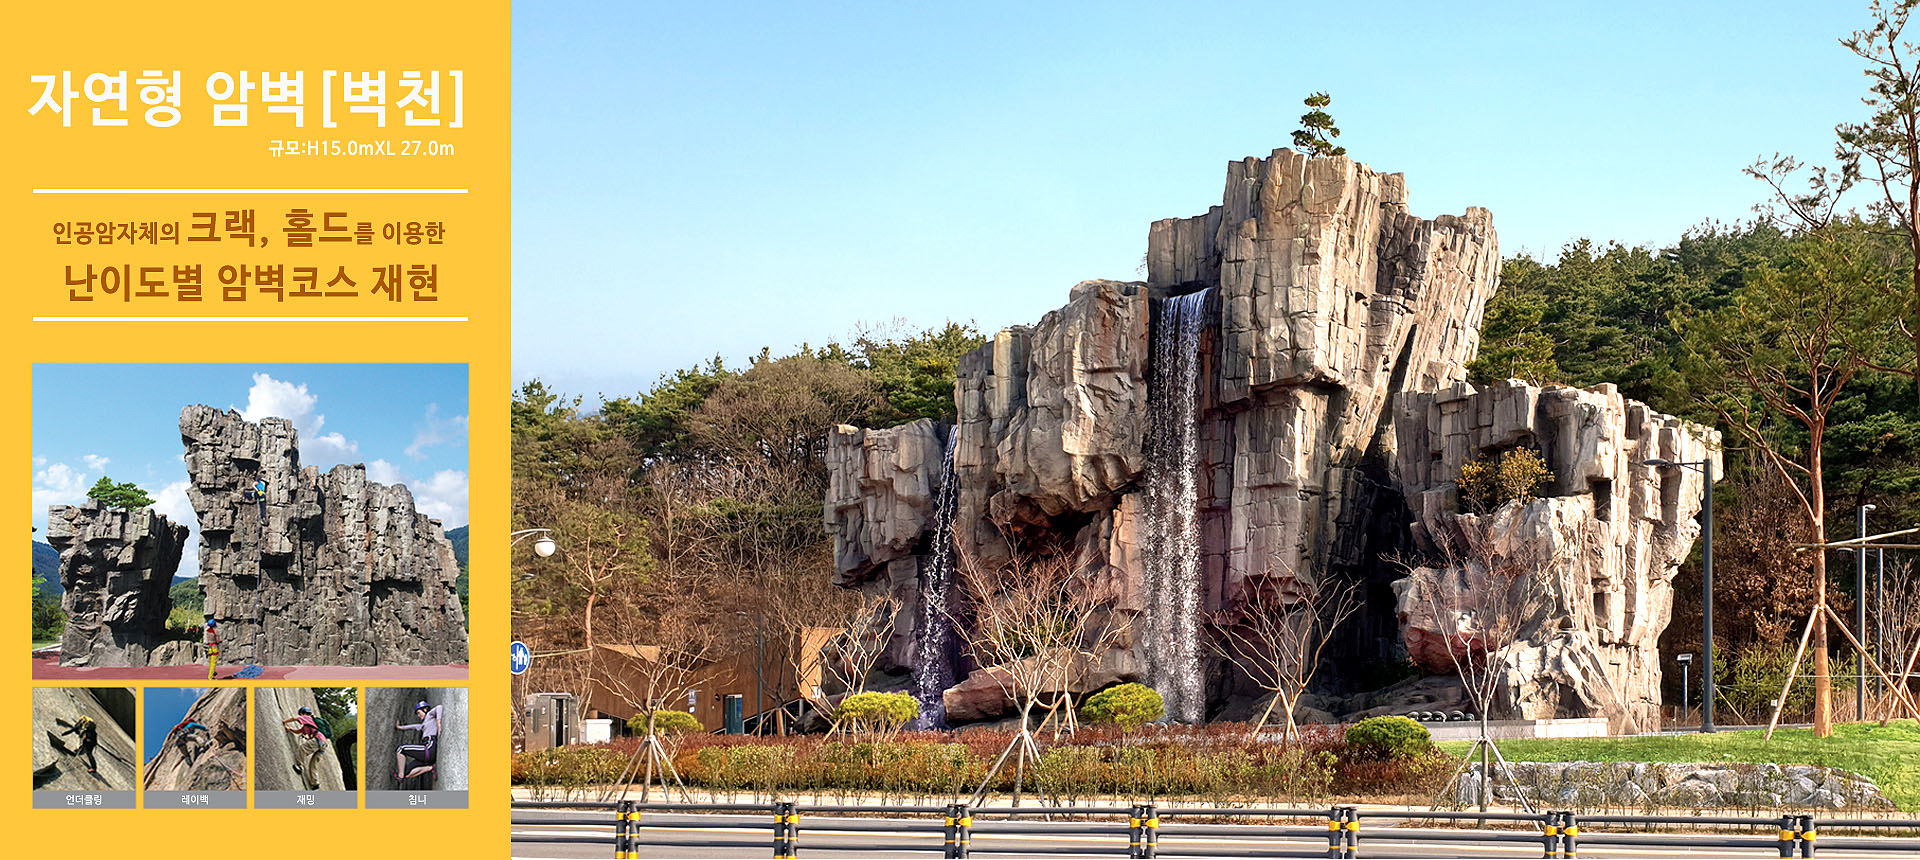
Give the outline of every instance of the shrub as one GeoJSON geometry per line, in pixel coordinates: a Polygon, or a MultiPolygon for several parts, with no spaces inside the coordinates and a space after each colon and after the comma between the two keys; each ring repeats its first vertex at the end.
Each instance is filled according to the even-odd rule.
{"type": "MultiPolygon", "coordinates": [[[[703,724],[692,714],[675,710],[654,712],[654,730],[656,734],[669,735],[696,733],[704,730],[703,724]]],[[[647,715],[643,713],[630,718],[627,722],[628,731],[642,735],[646,734],[647,715]]]]}
{"type": "Polygon", "coordinates": [[[1412,719],[1401,716],[1377,716],[1360,721],[1347,729],[1346,738],[1350,749],[1356,757],[1378,760],[1409,759],[1425,756],[1433,747],[1429,730],[1412,719]]]}
{"type": "Polygon", "coordinates": [[[561,747],[518,753],[512,759],[511,776],[513,783],[541,789],[575,789],[593,785],[610,784],[619,779],[628,764],[628,754],[600,745],[570,745],[561,747]]]}
{"type": "Polygon", "coordinates": [[[920,706],[918,700],[906,693],[863,692],[849,697],[840,703],[835,712],[837,718],[851,723],[855,730],[865,730],[889,733],[899,730],[918,716],[920,706]]]}
{"type": "Polygon", "coordinates": [[[1086,700],[1080,711],[1081,720],[1088,725],[1115,725],[1126,731],[1133,731],[1164,716],[1164,704],[1162,696],[1150,687],[1137,683],[1125,683],[1097,692],[1086,700]]]}
{"type": "Polygon", "coordinates": [[[1507,451],[1496,459],[1490,456],[1464,463],[1456,481],[1463,509],[1472,512],[1490,512],[1513,500],[1526,501],[1533,498],[1533,491],[1552,476],[1542,459],[1530,449],[1516,448],[1507,451]]]}

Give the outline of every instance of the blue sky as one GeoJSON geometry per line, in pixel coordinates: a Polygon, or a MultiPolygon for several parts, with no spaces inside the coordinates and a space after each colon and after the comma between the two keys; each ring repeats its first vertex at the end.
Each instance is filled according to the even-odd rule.
{"type": "Polygon", "coordinates": [[[514,378],[542,378],[573,394],[632,394],[665,372],[719,354],[729,359],[847,336],[859,323],[974,321],[984,330],[1036,320],[1082,278],[1135,279],[1150,220],[1201,213],[1220,198],[1225,162],[1286,145],[1308,91],[1327,90],[1351,155],[1381,170],[1406,173],[1415,213],[1430,217],[1478,204],[1493,210],[1504,254],[1554,255],[1572,238],[1666,244],[1703,219],[1747,219],[1763,190],[1740,169],[1776,150],[1818,158],[1830,154],[1833,124],[1860,116],[1861,66],[1835,40],[1866,23],[1866,2],[1631,2],[1608,3],[1354,4],[1303,3],[871,4],[522,4],[514,14],[514,378]]]}
{"type": "MultiPolygon", "coordinates": [[[[78,503],[102,475],[138,484],[156,499],[156,510],[194,527],[178,425],[179,411],[190,403],[238,409],[251,421],[274,415],[292,420],[301,440],[301,463],[326,469],[340,463],[365,463],[373,481],[408,484],[420,509],[452,528],[468,524],[467,367],[459,364],[35,364],[33,383],[33,525],[44,530],[49,505],[78,503]]],[[[197,574],[196,548],[182,559],[180,576],[197,574]]]]}
{"type": "Polygon", "coordinates": [[[143,760],[151,761],[164,745],[168,731],[182,719],[200,695],[208,692],[210,688],[145,687],[142,711],[143,727],[143,760]]]}

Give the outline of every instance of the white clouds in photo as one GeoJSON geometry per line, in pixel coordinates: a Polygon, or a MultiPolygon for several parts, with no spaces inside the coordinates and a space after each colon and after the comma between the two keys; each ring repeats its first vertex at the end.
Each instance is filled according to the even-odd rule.
{"type": "Polygon", "coordinates": [[[268,373],[255,373],[248,394],[248,405],[240,411],[244,419],[253,423],[268,417],[279,417],[292,421],[299,438],[303,463],[325,467],[349,460],[358,450],[358,444],[338,432],[322,433],[326,417],[317,411],[317,397],[309,392],[306,384],[274,379],[268,373]]]}
{"type": "Polygon", "coordinates": [[[464,444],[468,437],[468,418],[464,415],[442,418],[438,415],[438,403],[428,403],[423,423],[417,427],[415,437],[405,451],[408,456],[416,460],[426,459],[426,448],[446,444],[464,444]]]}
{"type": "Polygon", "coordinates": [[[377,459],[366,463],[367,480],[383,484],[405,484],[414,497],[416,510],[441,521],[444,528],[452,529],[468,524],[468,507],[469,485],[467,472],[460,470],[441,470],[424,479],[413,478],[392,463],[383,459],[377,459]]]}
{"type": "Polygon", "coordinates": [[[105,472],[104,471],[110,460],[108,457],[90,453],[83,456],[82,460],[88,470],[105,472]]]}
{"type": "Polygon", "coordinates": [[[180,480],[167,485],[154,495],[154,510],[167,518],[173,523],[186,525],[190,531],[176,574],[182,577],[196,577],[199,571],[198,528],[197,516],[187,495],[189,480],[180,480]]]}
{"type": "MultiPolygon", "coordinates": [[[[32,501],[37,516],[52,505],[76,505],[84,501],[90,484],[86,472],[64,463],[50,463],[34,472],[32,501]]],[[[36,458],[36,466],[45,459],[36,458]]]]}

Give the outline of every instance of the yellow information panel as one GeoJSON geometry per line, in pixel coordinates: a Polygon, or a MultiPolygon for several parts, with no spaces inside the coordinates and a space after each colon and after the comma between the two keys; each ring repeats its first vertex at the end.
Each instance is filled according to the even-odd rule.
{"type": "Polygon", "coordinates": [[[505,755],[494,755],[506,734],[506,410],[492,407],[509,387],[509,8],[506,2],[11,5],[0,30],[6,120],[0,127],[0,261],[4,261],[5,396],[19,415],[3,431],[18,481],[3,508],[14,522],[34,524],[36,601],[14,606],[16,657],[0,662],[15,779],[2,796],[19,856],[270,854],[411,857],[506,853],[505,755]],[[65,627],[49,628],[48,606],[61,608],[65,627]]]}

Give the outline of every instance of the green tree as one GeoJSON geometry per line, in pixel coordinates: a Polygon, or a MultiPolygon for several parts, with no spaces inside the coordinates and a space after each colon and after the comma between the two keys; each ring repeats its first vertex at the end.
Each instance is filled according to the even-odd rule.
{"type": "MultiPolygon", "coordinates": [[[[1785,265],[1764,267],[1726,307],[1680,320],[1697,397],[1763,464],[1787,481],[1815,545],[1827,543],[1826,439],[1837,404],[1860,375],[1899,357],[1889,354],[1900,338],[1901,308],[1886,287],[1896,276],[1893,259],[1855,223],[1822,234],[1797,237],[1785,265]]],[[[1826,624],[1823,617],[1812,629],[1815,691],[1814,728],[1817,736],[1831,735],[1831,683],[1826,624]]],[[[1826,603],[1825,552],[1811,553],[1817,605],[1826,603]]]]}
{"type": "Polygon", "coordinates": [[[127,510],[135,510],[153,505],[154,501],[144,490],[131,482],[119,483],[113,481],[104,475],[88,492],[87,497],[108,508],[127,510]]]}
{"type": "Polygon", "coordinates": [[[1911,346],[1905,363],[1882,367],[1909,377],[1920,391],[1920,81],[1917,77],[1920,49],[1904,35],[1919,0],[1871,0],[1868,9],[1871,24],[1839,41],[1863,63],[1868,90],[1861,100],[1872,112],[1867,120],[1836,125],[1834,155],[1838,168],[1812,167],[1804,191],[1789,191],[1787,185],[1803,165],[1796,157],[1779,155],[1759,159],[1745,172],[1768,183],[1775,195],[1772,201],[1758,208],[1766,215],[1817,232],[1826,230],[1842,210],[1842,196],[1855,186],[1866,189],[1868,213],[1900,238],[1905,250],[1901,281],[1882,286],[1902,296],[1905,335],[1911,346]]]}
{"type": "Polygon", "coordinates": [[[1543,297],[1504,289],[1489,302],[1481,334],[1481,344],[1477,358],[1469,365],[1470,379],[1477,384],[1483,385],[1499,380],[1512,378],[1540,384],[1556,381],[1562,374],[1554,359],[1554,340],[1542,329],[1547,305],[1543,297]]]}
{"type": "Polygon", "coordinates": [[[1300,117],[1301,128],[1292,133],[1293,143],[1311,157],[1344,156],[1347,152],[1346,148],[1333,143],[1341,134],[1331,115],[1324,110],[1332,102],[1329,94],[1322,92],[1315,92],[1302,101],[1310,109],[1300,117]]]}
{"type": "Polygon", "coordinates": [[[317,705],[318,715],[333,729],[332,736],[336,738],[356,726],[357,701],[355,688],[350,687],[317,687],[312,689],[317,705]]]}
{"type": "Polygon", "coordinates": [[[949,322],[943,327],[930,329],[911,335],[897,336],[868,332],[855,337],[855,366],[867,372],[877,383],[891,413],[888,424],[902,423],[922,418],[951,422],[957,418],[954,387],[960,358],[987,342],[973,326],[949,322]]]}
{"type": "Polygon", "coordinates": [[[608,425],[619,428],[634,442],[641,457],[648,461],[664,458],[682,458],[692,454],[690,417],[722,383],[739,375],[726,368],[723,360],[717,356],[704,365],[681,369],[661,377],[653,388],[634,397],[625,397],[607,401],[601,411],[608,425]]]}

